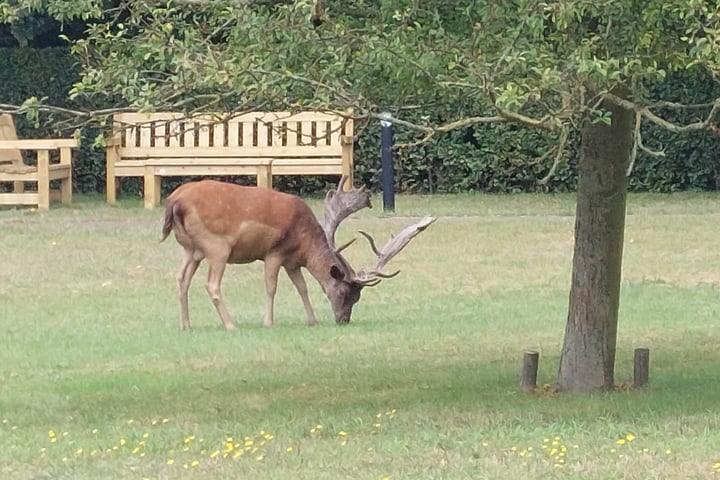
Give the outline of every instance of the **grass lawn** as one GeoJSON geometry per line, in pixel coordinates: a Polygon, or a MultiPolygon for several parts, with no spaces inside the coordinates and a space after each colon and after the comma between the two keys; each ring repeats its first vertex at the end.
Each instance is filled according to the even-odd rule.
{"type": "MultiPolygon", "coordinates": [[[[349,326],[339,328],[317,283],[310,278],[311,297],[322,324],[314,328],[305,327],[303,307],[289,280],[282,275],[276,305],[276,326],[262,328],[264,292],[261,263],[228,267],[223,285],[226,302],[240,328],[225,332],[204,289],[205,264],[196,277],[190,295],[191,332],[181,332],[175,277],[182,251],[172,238],[159,244],[162,210],[145,211],[137,199],[109,208],[96,197],[78,197],[72,209],[55,206],[46,214],[24,209],[0,212],[0,478],[17,479],[395,479],[707,478],[720,471],[720,241],[720,196],[706,194],[630,195],[628,211],[616,374],[618,383],[630,381],[634,347],[649,347],[651,354],[650,386],[645,390],[575,395],[521,392],[518,386],[522,352],[529,348],[541,351],[539,381],[553,383],[566,319],[573,238],[573,195],[455,196],[400,196],[395,216],[383,214],[380,199],[339,228],[339,244],[361,229],[372,232],[380,242],[427,212],[441,217],[390,264],[403,273],[365,291],[349,326]]],[[[347,253],[357,268],[373,261],[369,247],[359,241],[347,253]]]]}

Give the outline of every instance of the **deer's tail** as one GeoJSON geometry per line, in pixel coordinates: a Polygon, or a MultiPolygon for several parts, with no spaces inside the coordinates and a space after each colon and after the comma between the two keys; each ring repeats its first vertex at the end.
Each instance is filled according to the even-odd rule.
{"type": "Polygon", "coordinates": [[[167,238],[175,226],[182,227],[184,222],[182,209],[177,200],[169,199],[166,203],[166,207],[163,227],[162,230],[162,237],[161,242],[167,238]]]}

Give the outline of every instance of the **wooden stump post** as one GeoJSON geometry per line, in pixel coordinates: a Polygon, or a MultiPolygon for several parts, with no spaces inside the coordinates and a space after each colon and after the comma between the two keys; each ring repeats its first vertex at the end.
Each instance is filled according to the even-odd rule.
{"type": "Polygon", "coordinates": [[[643,387],[648,383],[649,375],[649,348],[638,348],[634,350],[634,368],[633,385],[637,388],[643,387]]]}
{"type": "Polygon", "coordinates": [[[523,356],[523,360],[520,385],[523,390],[534,390],[537,385],[537,375],[539,359],[539,353],[536,351],[526,351],[523,356]]]}

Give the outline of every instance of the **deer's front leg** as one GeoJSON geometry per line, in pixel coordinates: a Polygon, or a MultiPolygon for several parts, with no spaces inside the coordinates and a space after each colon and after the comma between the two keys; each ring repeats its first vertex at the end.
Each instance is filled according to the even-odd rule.
{"type": "Polygon", "coordinates": [[[265,314],[263,323],[265,327],[272,327],[274,320],[274,299],[277,289],[278,276],[282,261],[280,258],[271,256],[264,259],[265,267],[264,269],[265,273],[266,297],[265,314]]]}
{"type": "Polygon", "coordinates": [[[306,283],[300,268],[294,269],[290,269],[286,267],[285,270],[293,283],[301,298],[306,312],[307,320],[307,325],[313,326],[317,324],[317,320],[311,304],[310,302],[306,283]]]}

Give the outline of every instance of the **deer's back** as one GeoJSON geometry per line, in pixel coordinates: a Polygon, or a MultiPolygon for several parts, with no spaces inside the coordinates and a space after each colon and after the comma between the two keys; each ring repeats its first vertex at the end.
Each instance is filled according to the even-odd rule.
{"type": "Polygon", "coordinates": [[[270,253],[274,253],[298,257],[289,263],[304,264],[303,254],[308,240],[318,234],[322,234],[322,230],[310,208],[298,197],[268,189],[242,186],[210,180],[183,184],[171,194],[167,201],[167,210],[173,214],[173,230],[179,243],[187,249],[191,249],[205,257],[215,254],[227,254],[229,263],[243,263],[263,259],[270,253]]]}

